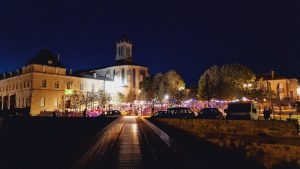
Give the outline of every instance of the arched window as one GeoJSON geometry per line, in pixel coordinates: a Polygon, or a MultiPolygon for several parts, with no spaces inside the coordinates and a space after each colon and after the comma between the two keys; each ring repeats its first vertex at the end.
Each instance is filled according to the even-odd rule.
{"type": "Polygon", "coordinates": [[[133,88],[136,88],[136,71],[137,70],[133,69],[133,76],[132,74],[133,78],[133,88]]]}
{"type": "Polygon", "coordinates": [[[124,68],[122,68],[121,73],[122,84],[125,84],[125,72],[124,68]]]}

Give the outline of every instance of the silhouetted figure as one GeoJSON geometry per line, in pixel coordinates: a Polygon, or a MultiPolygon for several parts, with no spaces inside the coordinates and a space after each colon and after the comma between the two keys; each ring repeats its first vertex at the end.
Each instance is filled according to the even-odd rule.
{"type": "Polygon", "coordinates": [[[52,117],[56,117],[56,111],[55,109],[52,113],[52,117]]]}
{"type": "Polygon", "coordinates": [[[87,115],[87,109],[85,108],[82,114],[83,117],[86,117],[87,115]]]}
{"type": "Polygon", "coordinates": [[[265,120],[269,120],[270,118],[271,113],[271,109],[267,108],[265,108],[263,112],[264,118],[265,120]]]}

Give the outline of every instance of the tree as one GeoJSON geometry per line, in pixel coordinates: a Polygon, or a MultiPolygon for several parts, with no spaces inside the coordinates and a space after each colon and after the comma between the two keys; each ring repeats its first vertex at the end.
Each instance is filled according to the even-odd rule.
{"type": "Polygon", "coordinates": [[[154,86],[153,88],[154,84],[153,85],[154,81],[154,78],[152,77],[145,77],[145,78],[140,84],[140,88],[139,88],[141,91],[139,95],[139,99],[150,101],[152,101],[154,98],[154,86]]]}
{"type": "Polygon", "coordinates": [[[126,98],[126,102],[133,103],[137,98],[136,92],[132,89],[130,89],[128,93],[126,98]]]}
{"type": "MultiPolygon", "coordinates": [[[[228,65],[223,65],[220,69],[220,80],[219,89],[221,89],[219,94],[218,95],[220,99],[235,99],[243,97],[243,90],[245,89],[245,85],[251,84],[255,82],[255,75],[252,70],[245,66],[240,64],[226,64],[228,65]]],[[[247,89],[248,85],[246,88],[247,89]]]]}
{"type": "Polygon", "coordinates": [[[210,101],[210,100],[217,97],[218,93],[221,89],[219,89],[220,81],[220,71],[218,66],[213,66],[211,67],[205,71],[205,73],[200,77],[198,85],[198,94],[200,98],[200,99],[208,101],[208,105],[210,101]]]}
{"type": "Polygon", "coordinates": [[[185,90],[185,84],[182,78],[176,71],[172,70],[162,74],[164,73],[158,73],[154,76],[145,78],[143,82],[141,83],[140,88],[141,92],[139,96],[140,99],[145,99],[143,100],[151,101],[153,106],[155,102],[162,103],[163,103],[164,99],[165,99],[165,95],[169,95],[169,99],[174,101],[174,102],[179,104],[186,95],[185,90]]]}
{"type": "Polygon", "coordinates": [[[117,94],[117,101],[120,102],[125,102],[125,97],[123,93],[119,92],[117,94]]]}
{"type": "Polygon", "coordinates": [[[80,108],[85,105],[85,102],[86,98],[84,94],[82,93],[73,93],[75,94],[67,95],[63,95],[61,101],[59,105],[60,108],[64,110],[65,108],[70,109],[75,111],[79,111],[80,108]]]}
{"type": "Polygon", "coordinates": [[[183,99],[185,96],[185,84],[183,78],[174,70],[170,70],[164,74],[163,82],[161,85],[161,92],[163,93],[163,97],[166,94],[168,94],[170,99],[173,99],[176,104],[180,104],[183,99]]]}
{"type": "Polygon", "coordinates": [[[111,100],[111,98],[110,94],[107,93],[100,89],[97,93],[97,96],[96,97],[98,101],[98,105],[103,107],[104,106],[111,100]]]}
{"type": "Polygon", "coordinates": [[[201,99],[209,101],[214,98],[217,99],[229,100],[243,98],[241,97],[255,98],[255,99],[264,97],[265,89],[262,82],[257,81],[255,75],[248,67],[238,64],[228,64],[220,67],[214,66],[206,70],[204,74],[200,77],[199,82],[199,86],[198,93],[201,99]]]}

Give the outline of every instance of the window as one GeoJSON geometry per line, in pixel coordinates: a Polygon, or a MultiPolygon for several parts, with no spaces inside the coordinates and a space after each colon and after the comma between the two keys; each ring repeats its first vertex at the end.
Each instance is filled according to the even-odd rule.
{"type": "Polygon", "coordinates": [[[43,72],[46,72],[46,66],[43,66],[43,72]]]}
{"type": "Polygon", "coordinates": [[[54,98],[54,106],[57,107],[58,105],[58,98],[54,98]]]}
{"type": "Polygon", "coordinates": [[[132,74],[133,78],[133,88],[136,88],[136,71],[137,70],[133,69],[133,76],[132,74]]]}
{"type": "Polygon", "coordinates": [[[83,90],[83,84],[81,82],[80,86],[80,90],[83,90]]]}
{"type": "Polygon", "coordinates": [[[28,80],[27,82],[27,88],[31,87],[30,86],[30,82],[28,80]]]}
{"type": "Polygon", "coordinates": [[[47,85],[47,81],[46,80],[42,80],[42,84],[41,84],[43,88],[44,86],[44,89],[47,85]]]}
{"type": "Polygon", "coordinates": [[[26,104],[27,106],[25,107],[30,107],[30,98],[26,98],[26,104]]]}
{"type": "Polygon", "coordinates": [[[125,70],[123,68],[121,71],[122,84],[125,84],[125,70]]]}
{"type": "Polygon", "coordinates": [[[72,82],[67,82],[67,89],[71,89],[72,85],[72,82]]]}
{"type": "Polygon", "coordinates": [[[41,97],[40,104],[41,107],[44,107],[45,105],[45,97],[41,97]]]}
{"type": "Polygon", "coordinates": [[[23,98],[23,107],[26,107],[26,98],[23,98]]]}
{"type": "Polygon", "coordinates": [[[59,81],[55,81],[54,88],[59,88],[59,81]]]}
{"type": "Polygon", "coordinates": [[[18,84],[16,84],[16,90],[18,90],[18,84]]]}
{"type": "Polygon", "coordinates": [[[26,86],[26,82],[24,80],[23,87],[24,89],[26,86]]]}
{"type": "Polygon", "coordinates": [[[59,69],[57,67],[55,70],[56,74],[59,74],[59,69]]]}

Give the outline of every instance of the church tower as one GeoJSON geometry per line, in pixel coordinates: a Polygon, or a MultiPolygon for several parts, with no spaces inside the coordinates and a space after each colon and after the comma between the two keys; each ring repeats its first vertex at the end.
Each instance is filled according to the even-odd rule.
{"type": "Polygon", "coordinates": [[[117,65],[132,64],[132,44],[129,40],[127,36],[123,36],[120,41],[116,43],[116,63],[117,65]]]}

